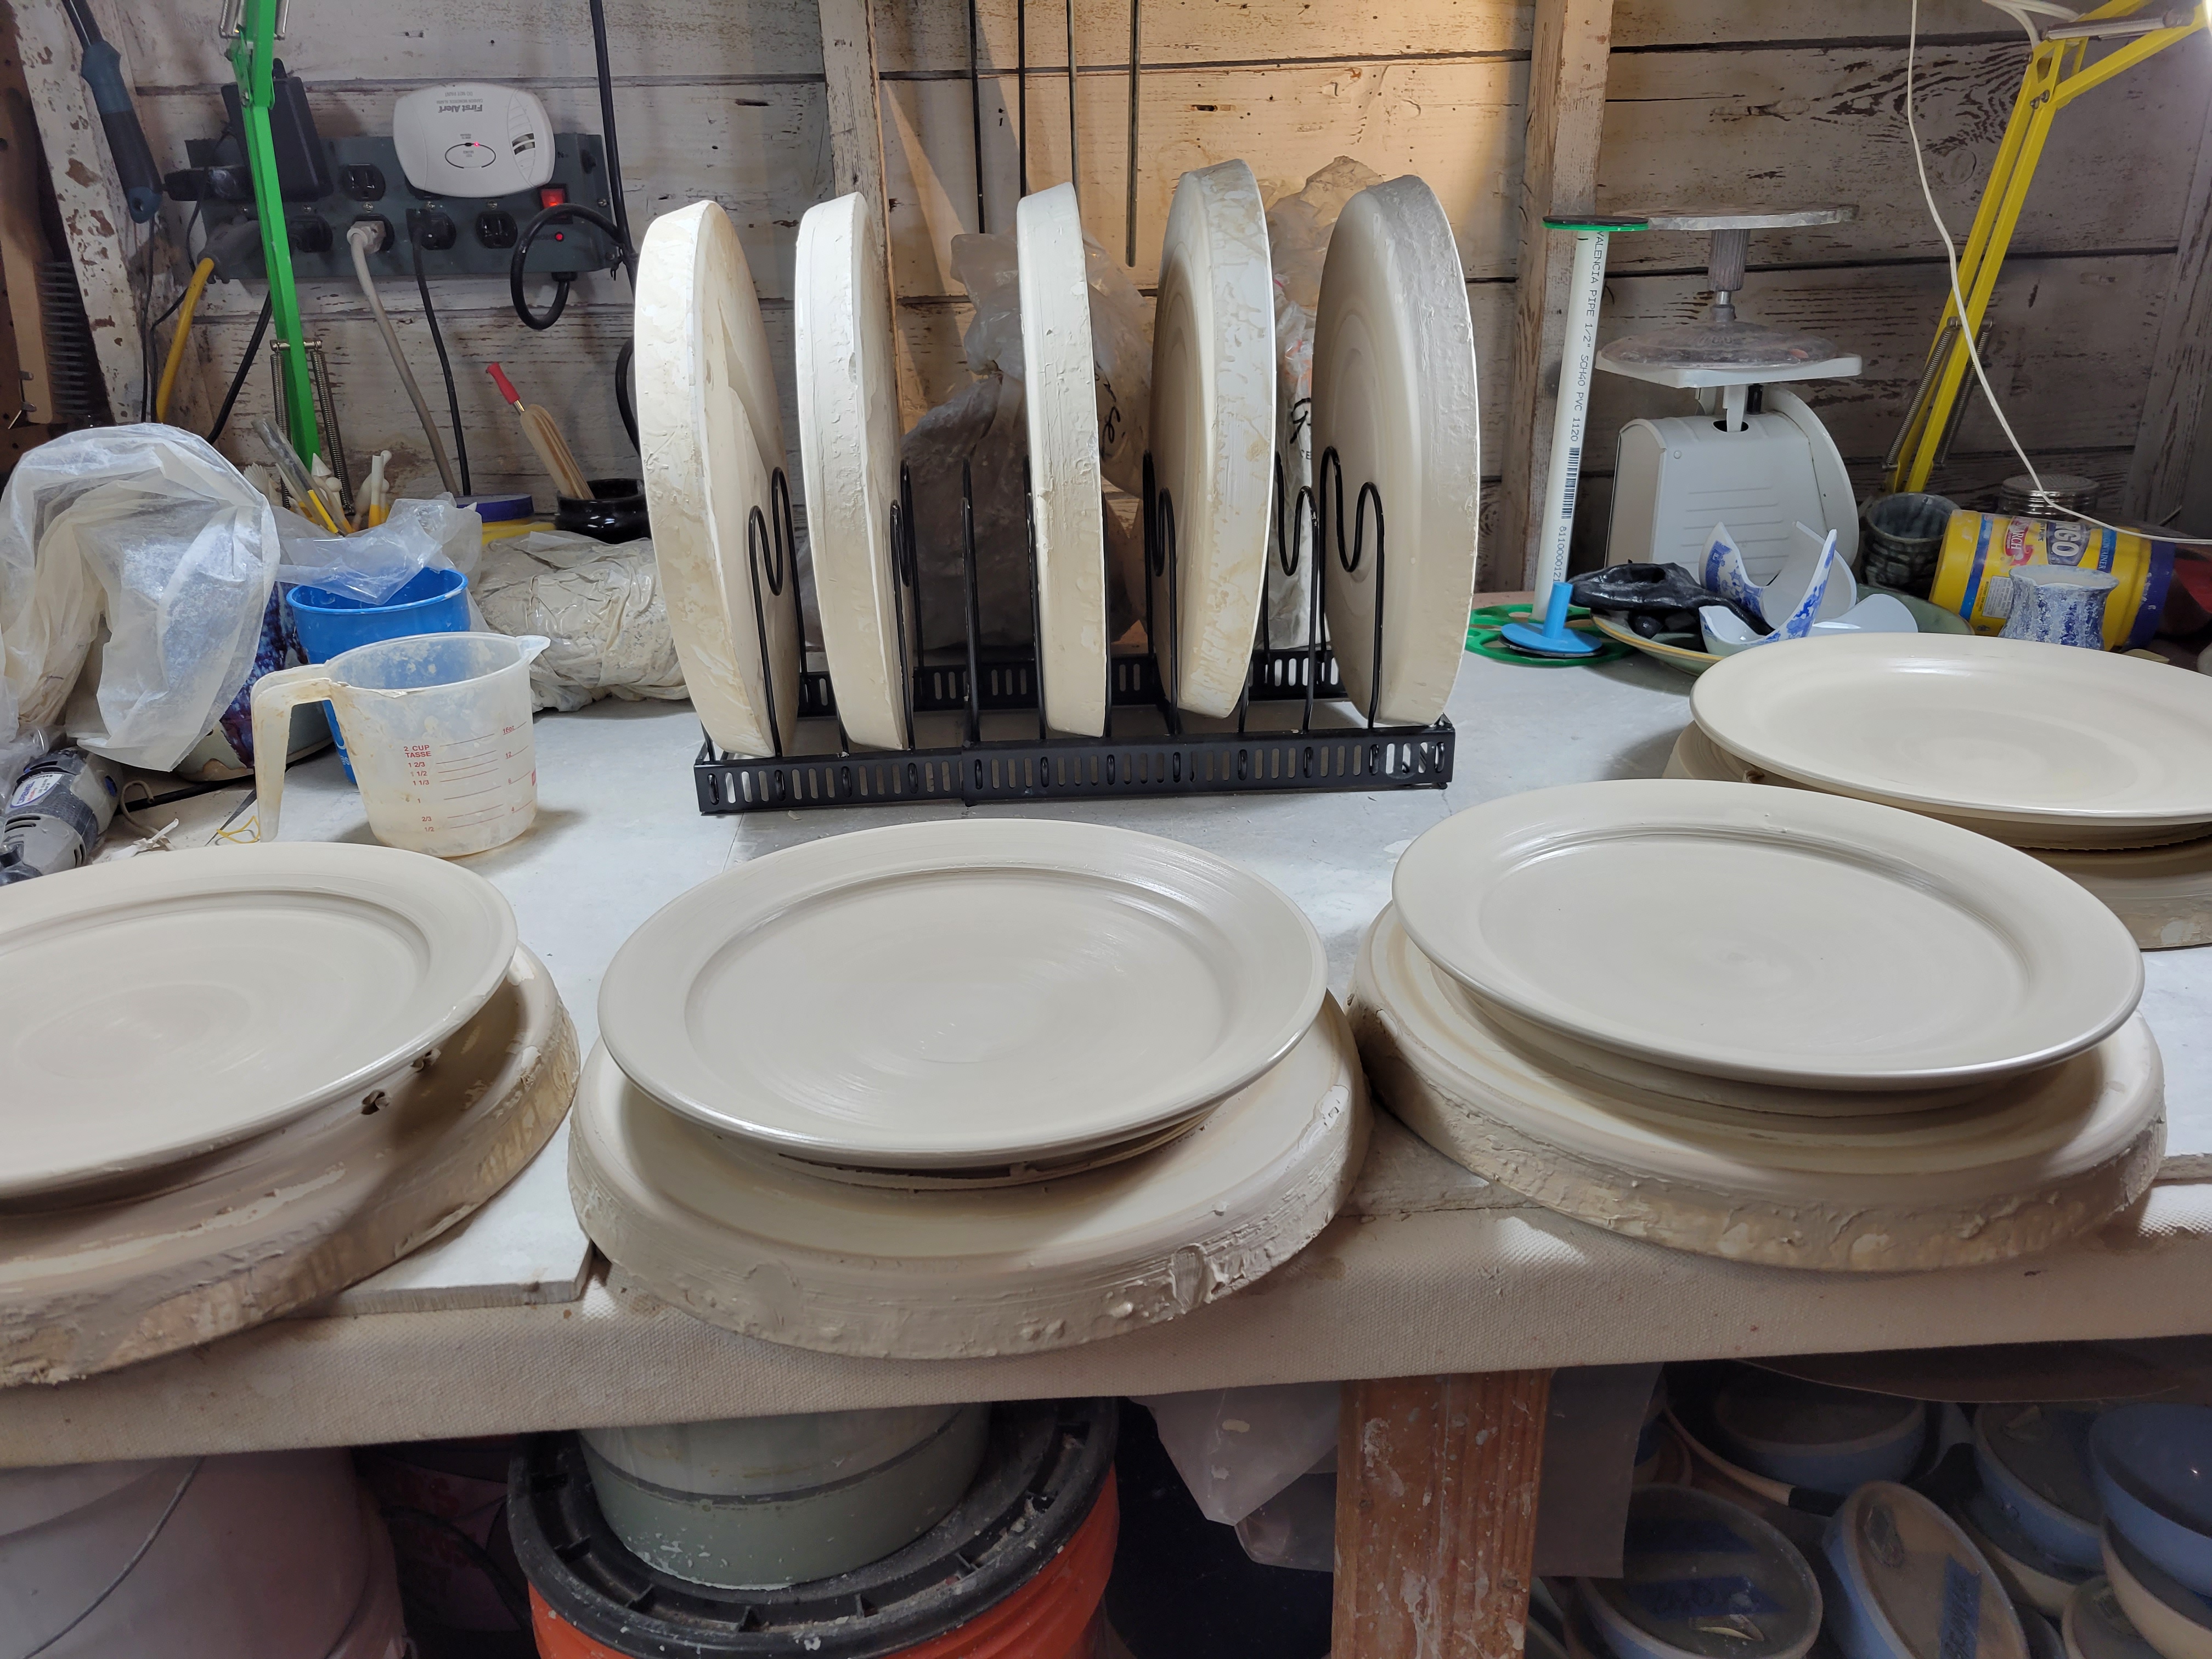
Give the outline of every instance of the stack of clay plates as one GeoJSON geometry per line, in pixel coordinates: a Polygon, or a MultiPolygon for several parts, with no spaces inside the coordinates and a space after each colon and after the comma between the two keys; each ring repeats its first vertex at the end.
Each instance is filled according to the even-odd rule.
{"type": "Polygon", "coordinates": [[[1351,1016],[1376,1096],[1427,1141],[1473,1170],[1567,1214],[1656,1243],[1745,1261],[1840,1271],[1920,1268],[2001,1261],[2047,1247],[2104,1221],[2145,1190],[2163,1152],[2162,1072],[2155,1042],[2136,1012],[2142,963],[2123,927],[2085,890],[2024,854],[1934,819],[1839,796],[1705,781],[1644,780],[1573,786],[1510,797],[1450,817],[1418,838],[1397,866],[1391,905],[1369,931],[1354,976],[1351,1016]]]}
{"type": "Polygon", "coordinates": [[[575,1032],[541,963],[518,944],[513,911],[488,881],[444,860],[370,845],[276,843],[151,854],[51,876],[9,890],[0,932],[0,1382],[68,1380],[212,1339],[325,1297],[378,1271],[469,1214],[542,1148],[568,1107],[579,1069],[575,1032]]]}
{"type": "Polygon", "coordinates": [[[2212,944],[2212,678],[2124,655],[1974,635],[1869,635],[1825,642],[1820,653],[1747,650],[1699,678],[1691,698],[1696,723],[1681,734],[1666,771],[1672,777],[1778,784],[1877,801],[1955,823],[2029,853],[2102,899],[2145,950],[2212,944]]]}
{"type": "Polygon", "coordinates": [[[799,1347],[878,1356],[951,1357],[1059,1348],[1174,1318],[1255,1279],[1311,1240],[1346,1197],[1366,1142],[1365,1098],[1347,1024],[1325,991],[1325,957],[1312,925],[1281,892],[1246,870],[1182,844],[1103,826],[1012,818],[905,824],[815,842],[756,860],[697,888],[649,920],[614,957],[600,993],[601,1046],[586,1060],[571,1146],[571,1192],[581,1224],[609,1257],[651,1291],[714,1324],[799,1347]]]}
{"type": "MultiPolygon", "coordinates": [[[[678,656],[695,708],[711,739],[731,755],[764,757],[790,744],[797,716],[801,641],[793,552],[777,532],[785,515],[772,480],[786,462],[781,412],[764,326],[746,258],[726,212],[714,202],[700,202],[654,219],[639,251],[635,313],[635,369],[640,449],[659,577],[678,656]]],[[[861,602],[848,594],[836,607],[841,629],[861,602]]]]}

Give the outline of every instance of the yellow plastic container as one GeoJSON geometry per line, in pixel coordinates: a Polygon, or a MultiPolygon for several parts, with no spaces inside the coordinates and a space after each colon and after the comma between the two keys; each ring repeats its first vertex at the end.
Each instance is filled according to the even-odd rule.
{"type": "Polygon", "coordinates": [[[2155,634],[2172,574],[2174,544],[2134,533],[2112,531],[2071,520],[1959,511],[1949,519],[1929,601],[1965,618],[1978,635],[2000,634],[2005,621],[1982,610],[1990,583],[2021,564],[2043,564],[2099,570],[2112,574],[2119,583],[2106,609],[2105,644],[2107,650],[2142,647],[2155,634]]]}

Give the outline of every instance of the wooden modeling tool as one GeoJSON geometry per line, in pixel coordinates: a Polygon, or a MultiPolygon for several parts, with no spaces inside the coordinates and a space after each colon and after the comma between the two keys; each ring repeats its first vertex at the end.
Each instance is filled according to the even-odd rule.
{"type": "Polygon", "coordinates": [[[591,500],[591,487],[548,411],[539,405],[526,405],[498,363],[488,364],[488,371],[504,398],[520,416],[523,430],[549,473],[554,477],[562,495],[574,499],[591,500]]]}

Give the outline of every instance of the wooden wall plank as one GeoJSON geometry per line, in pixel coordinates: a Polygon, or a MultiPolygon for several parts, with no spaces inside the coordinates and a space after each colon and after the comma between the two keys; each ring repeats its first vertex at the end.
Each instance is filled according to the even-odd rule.
{"type": "MultiPolygon", "coordinates": [[[[1545,225],[1545,218],[1595,212],[1607,92],[1613,0],[1540,0],[1528,86],[1523,165],[1517,207],[1515,319],[1510,354],[1499,533],[1478,555],[1477,590],[1510,586],[1538,590],[1548,557],[1542,539],[1555,423],[1559,409],[1576,238],[1545,225]]],[[[1571,454],[1563,465],[1577,471],[1577,458],[1571,454]]],[[[1571,497],[1566,526],[1571,534],[1571,497]]]]}
{"type": "MultiPolygon", "coordinates": [[[[288,70],[317,88],[348,83],[397,88],[471,79],[525,82],[541,91],[549,82],[595,86],[595,64],[586,0],[375,0],[349,27],[341,12],[309,2],[295,6],[290,38],[277,44],[288,70]]],[[[610,59],[617,82],[822,76],[819,31],[813,6],[787,0],[717,0],[711,5],[660,3],[656,0],[614,0],[608,5],[610,59]]],[[[218,87],[231,77],[216,30],[222,0],[164,0],[131,7],[125,37],[138,66],[141,95],[157,88],[218,87]]],[[[618,101],[617,120],[625,122],[651,95],[641,86],[618,101]]]]}
{"type": "Polygon", "coordinates": [[[2197,449],[2207,375],[2212,372],[2212,125],[2201,128],[2196,168],[2184,211],[2171,286],[2160,311],[2158,338],[2151,356],[2150,382],[2125,489],[2120,499],[2121,510],[2134,518],[2160,523],[2182,507],[2192,460],[2197,449]]]}
{"type": "MultiPolygon", "coordinates": [[[[1532,47],[1532,0],[1426,0],[1418,6],[1365,0],[1350,5],[1310,0],[1142,0],[1142,31],[1146,65],[1339,62],[1358,58],[1514,55],[1525,58],[1532,47]]],[[[1625,50],[1746,42],[1787,43],[1902,36],[1903,16],[1894,0],[1837,0],[1818,6],[1778,7],[1770,0],[1713,0],[1692,6],[1678,0],[1623,0],[1615,44],[1625,50]]],[[[965,73],[967,60],[966,8],[941,0],[878,0],[878,26],[884,69],[890,73],[965,73]]],[[[1077,59],[1085,69],[1111,74],[1126,65],[1129,0],[1079,0],[1077,59]]],[[[1977,0],[1925,0],[1922,30],[1934,39],[1970,34],[2018,40],[2021,32],[1977,0]]],[[[1034,72],[1057,73],[1066,65],[1064,9],[1055,0],[1028,0],[1030,64],[1034,72]]],[[[979,13],[989,67],[1009,71],[1016,65],[1016,0],[981,0],[979,13]]]]}
{"type": "MultiPolygon", "coordinates": [[[[1782,209],[1850,201],[1860,208],[1855,222],[1753,237],[1753,264],[1942,255],[1918,187],[1902,112],[1905,56],[1900,46],[1725,52],[1691,52],[1623,56],[1612,70],[1597,203],[1602,211],[1630,213],[1729,205],[1782,209]]],[[[2172,51],[2095,93],[2059,118],[2013,245],[2015,252],[2169,247],[2177,241],[2197,150],[2163,141],[2167,131],[2202,132],[2212,88],[2199,54],[2172,51]]],[[[1938,203],[1963,240],[2019,85],[2023,49],[2008,43],[1923,51],[1918,70],[1919,120],[1938,203]]],[[[1703,267],[1704,237],[1656,233],[1617,240],[1614,269],[1703,267]]]]}

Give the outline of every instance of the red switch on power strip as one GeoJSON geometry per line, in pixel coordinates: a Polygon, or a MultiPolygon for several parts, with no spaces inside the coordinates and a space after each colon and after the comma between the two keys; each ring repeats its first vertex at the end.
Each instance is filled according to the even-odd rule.
{"type": "Polygon", "coordinates": [[[541,209],[548,209],[565,204],[568,198],[566,185],[555,184],[540,186],[537,191],[541,209]]]}

